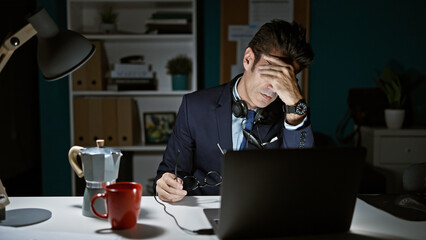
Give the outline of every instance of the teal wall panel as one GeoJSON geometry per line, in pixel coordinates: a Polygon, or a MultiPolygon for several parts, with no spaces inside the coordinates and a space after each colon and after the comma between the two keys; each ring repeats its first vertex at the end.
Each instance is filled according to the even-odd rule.
{"type": "Polygon", "coordinates": [[[338,124],[347,110],[347,93],[350,88],[376,87],[373,78],[378,76],[377,71],[381,71],[389,62],[394,61],[405,71],[409,69],[414,69],[424,75],[426,71],[426,16],[423,12],[426,8],[426,1],[418,0],[391,0],[359,1],[353,0],[343,1],[333,0],[329,1],[311,0],[311,42],[316,55],[310,72],[309,89],[309,99],[311,110],[311,118],[314,131],[320,132],[335,138],[335,132],[338,124]]]}
{"type": "Polygon", "coordinates": [[[204,0],[204,54],[205,52],[204,61],[204,69],[205,71],[204,78],[205,76],[204,83],[205,88],[211,87],[219,85],[220,81],[220,0],[204,0]]]}
{"type": "MultiPolygon", "coordinates": [[[[39,81],[40,93],[40,118],[41,140],[42,174],[42,191],[44,196],[66,196],[72,194],[71,187],[71,169],[68,160],[68,151],[70,147],[70,127],[69,104],[69,92],[68,77],[63,78],[53,82],[46,82],[40,73],[39,81]]],[[[66,28],[66,1],[38,0],[38,6],[45,8],[60,28],[66,28]]]]}

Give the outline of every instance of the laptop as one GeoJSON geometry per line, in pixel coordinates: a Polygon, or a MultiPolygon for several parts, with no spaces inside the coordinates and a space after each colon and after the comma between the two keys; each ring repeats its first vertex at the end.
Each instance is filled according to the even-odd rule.
{"type": "Polygon", "coordinates": [[[204,209],[205,214],[212,226],[215,233],[220,239],[281,237],[290,235],[346,232],[350,228],[366,153],[365,148],[313,148],[309,149],[281,149],[261,150],[227,151],[222,164],[221,209],[204,209]]]}

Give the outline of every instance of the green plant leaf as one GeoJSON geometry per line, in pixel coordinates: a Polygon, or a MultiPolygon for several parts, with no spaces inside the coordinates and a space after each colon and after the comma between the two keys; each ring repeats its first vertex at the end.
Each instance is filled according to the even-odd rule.
{"type": "Polygon", "coordinates": [[[174,75],[179,74],[186,75],[192,72],[192,60],[188,57],[185,55],[179,55],[169,60],[166,65],[168,75],[169,74],[174,75]]]}
{"type": "Polygon", "coordinates": [[[118,16],[118,14],[114,12],[112,7],[108,7],[110,8],[107,8],[101,12],[101,16],[103,24],[104,23],[115,23],[116,20],[118,16]]]}
{"type": "Polygon", "coordinates": [[[403,93],[402,85],[400,79],[399,75],[389,67],[385,67],[381,73],[379,79],[373,79],[378,87],[384,92],[387,98],[389,106],[392,108],[403,108],[405,101],[406,97],[403,93]]]}

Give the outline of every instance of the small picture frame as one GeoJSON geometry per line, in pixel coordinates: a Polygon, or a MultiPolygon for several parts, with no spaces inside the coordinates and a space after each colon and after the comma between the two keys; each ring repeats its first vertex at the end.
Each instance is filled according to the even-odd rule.
{"type": "Polygon", "coordinates": [[[144,126],[145,140],[145,144],[149,145],[152,144],[167,144],[170,137],[175,123],[176,117],[176,112],[144,112],[144,126]]]}

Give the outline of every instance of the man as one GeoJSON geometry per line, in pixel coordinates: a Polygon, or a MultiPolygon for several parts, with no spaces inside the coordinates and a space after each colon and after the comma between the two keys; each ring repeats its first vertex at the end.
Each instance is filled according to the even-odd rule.
{"type": "Polygon", "coordinates": [[[168,143],[163,159],[158,168],[154,189],[162,200],[173,202],[179,201],[188,194],[193,195],[219,195],[219,189],[222,154],[228,149],[236,150],[258,148],[300,148],[313,146],[313,136],[308,117],[307,108],[297,82],[296,74],[311,64],[314,55],[311,46],[305,41],[305,30],[297,24],[279,20],[274,20],[263,25],[250,42],[243,59],[244,73],[234,78],[231,82],[215,87],[198,91],[184,96],[177,117],[173,133],[168,143]],[[184,180],[190,179],[195,180],[195,185],[188,189],[184,185],[184,180]],[[174,170],[177,165],[177,177],[174,170]]]}

